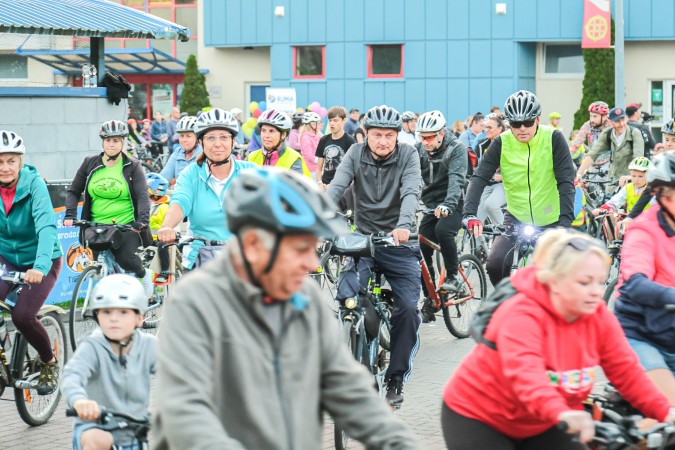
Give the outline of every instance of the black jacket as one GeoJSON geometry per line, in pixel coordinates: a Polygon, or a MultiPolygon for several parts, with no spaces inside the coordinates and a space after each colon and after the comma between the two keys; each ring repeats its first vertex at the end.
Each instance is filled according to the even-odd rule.
{"type": "MultiPolygon", "coordinates": [[[[137,159],[129,157],[123,152],[121,156],[123,160],[123,175],[127,183],[134,211],[134,217],[136,222],[146,225],[146,229],[141,234],[144,245],[148,245],[152,240],[151,234],[148,227],[149,223],[150,204],[146,179],[141,163],[137,159]]],[[[70,186],[67,191],[65,219],[77,219],[77,206],[83,192],[84,198],[81,217],[82,220],[92,220],[91,211],[91,203],[92,199],[88,192],[88,183],[94,171],[104,167],[102,162],[103,152],[94,156],[86,157],[77,172],[70,186]]]]}
{"type": "Polygon", "coordinates": [[[628,121],[628,125],[639,129],[643,137],[644,141],[644,156],[650,158],[651,156],[651,152],[656,144],[650,129],[646,124],[636,121],[628,121]]]}
{"type": "Polygon", "coordinates": [[[421,195],[421,199],[428,208],[435,208],[441,205],[446,206],[449,210],[449,214],[453,214],[457,208],[461,208],[461,201],[463,190],[467,180],[467,168],[468,162],[467,153],[468,149],[456,138],[450,129],[446,127],[444,138],[440,148],[432,155],[424,149],[422,143],[417,143],[416,147],[419,155],[422,177],[424,184],[421,195]]]}

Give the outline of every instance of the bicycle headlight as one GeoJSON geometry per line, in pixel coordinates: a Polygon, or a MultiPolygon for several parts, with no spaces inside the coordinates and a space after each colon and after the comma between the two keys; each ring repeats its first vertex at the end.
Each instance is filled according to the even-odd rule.
{"type": "Polygon", "coordinates": [[[535,228],[529,225],[526,225],[523,229],[523,231],[522,232],[524,236],[532,236],[535,232],[535,228]]]}
{"type": "Polygon", "coordinates": [[[352,310],[356,308],[358,304],[358,303],[356,299],[352,297],[346,298],[344,304],[345,308],[352,310]]]}

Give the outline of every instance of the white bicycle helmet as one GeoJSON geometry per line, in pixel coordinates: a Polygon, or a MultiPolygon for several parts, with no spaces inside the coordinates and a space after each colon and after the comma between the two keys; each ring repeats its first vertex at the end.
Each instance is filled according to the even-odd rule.
{"type": "Polygon", "coordinates": [[[415,119],[416,117],[417,119],[417,114],[411,111],[406,111],[401,114],[401,118],[403,122],[407,122],[415,119]]]}
{"type": "Polygon", "coordinates": [[[10,153],[17,154],[25,154],[25,146],[22,138],[15,133],[11,131],[2,130],[0,133],[0,154],[10,153]]]}
{"type": "Polygon", "coordinates": [[[207,131],[217,129],[224,129],[230,131],[234,137],[239,133],[239,126],[238,122],[232,113],[219,108],[214,108],[206,112],[202,113],[197,119],[194,126],[194,131],[196,134],[198,139],[201,139],[207,131]]]}
{"type": "Polygon", "coordinates": [[[633,159],[629,165],[629,170],[646,171],[647,171],[650,165],[650,161],[648,158],[644,157],[638,157],[634,159],[633,159]]]}
{"type": "Polygon", "coordinates": [[[192,116],[186,116],[181,118],[180,118],[176,125],[176,132],[179,133],[190,132],[194,132],[195,125],[198,117],[192,116]]]}
{"type": "Polygon", "coordinates": [[[648,182],[651,183],[652,187],[664,186],[675,187],[675,153],[671,152],[667,152],[656,156],[652,161],[646,176],[648,182]]]}
{"type": "Polygon", "coordinates": [[[306,112],[303,114],[302,123],[304,124],[308,124],[314,122],[321,122],[322,120],[320,116],[317,113],[313,112],[306,112]]]}
{"type": "Polygon", "coordinates": [[[110,137],[119,137],[126,138],[129,133],[127,124],[123,122],[116,120],[110,120],[103,123],[99,132],[99,136],[103,139],[110,137]]]}
{"type": "Polygon", "coordinates": [[[441,112],[437,110],[433,110],[422,114],[418,119],[416,131],[420,133],[425,133],[438,132],[444,129],[447,123],[446,120],[441,112]]]}
{"type": "Polygon", "coordinates": [[[540,116],[542,108],[540,103],[536,96],[533,93],[526,90],[521,90],[508,97],[504,106],[504,112],[507,119],[511,122],[520,122],[534,119],[540,116]]]}
{"type": "Polygon", "coordinates": [[[394,129],[398,131],[402,130],[402,119],[400,113],[395,109],[386,105],[380,105],[372,108],[366,112],[363,128],[367,129],[376,128],[394,129]]]}
{"type": "MultiPolygon", "coordinates": [[[[262,125],[268,125],[272,126],[276,128],[281,132],[285,131],[289,132],[293,125],[292,120],[285,112],[277,110],[271,109],[265,111],[258,117],[257,126],[259,131],[262,125]]],[[[303,123],[304,121],[304,115],[303,117],[303,123]]]]}
{"type": "Polygon", "coordinates": [[[106,308],[126,308],[136,310],[143,314],[146,310],[148,306],[148,302],[144,288],[140,281],[134,276],[126,274],[112,274],[105,277],[97,283],[92,293],[92,300],[91,309],[96,310],[106,308]]]}

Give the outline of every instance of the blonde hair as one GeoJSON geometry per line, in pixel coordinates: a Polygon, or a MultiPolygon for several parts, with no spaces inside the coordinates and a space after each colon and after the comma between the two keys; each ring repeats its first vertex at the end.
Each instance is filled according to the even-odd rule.
{"type": "Polygon", "coordinates": [[[584,233],[563,229],[552,229],[544,232],[537,242],[533,255],[534,265],[538,268],[537,275],[538,282],[546,283],[552,279],[565,277],[574,272],[585,263],[589,255],[596,254],[603,260],[608,271],[610,262],[609,255],[601,242],[584,233]],[[587,241],[585,250],[579,250],[569,243],[578,240],[587,241]]]}

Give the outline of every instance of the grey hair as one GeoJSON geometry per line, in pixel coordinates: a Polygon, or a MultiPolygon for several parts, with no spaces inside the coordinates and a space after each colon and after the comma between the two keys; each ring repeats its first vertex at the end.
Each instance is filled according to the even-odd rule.
{"type": "Polygon", "coordinates": [[[239,232],[239,236],[243,237],[243,236],[249,232],[255,233],[262,243],[264,247],[268,250],[272,250],[275,243],[275,235],[269,231],[262,228],[251,225],[243,225],[239,232]]]}

